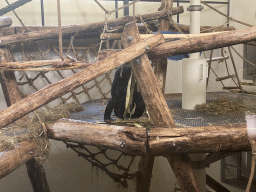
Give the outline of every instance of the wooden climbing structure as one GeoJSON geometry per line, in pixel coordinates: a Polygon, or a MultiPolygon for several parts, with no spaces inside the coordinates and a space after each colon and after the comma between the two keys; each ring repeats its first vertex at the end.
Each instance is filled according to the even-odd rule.
{"type": "MultiPolygon", "coordinates": [[[[97,23],[64,27],[60,25],[56,27],[26,27],[30,32],[14,34],[14,30],[21,31],[25,28],[7,28],[3,30],[0,44],[1,68],[1,83],[8,107],[0,112],[0,127],[3,128],[10,125],[16,121],[28,120],[28,114],[56,99],[60,98],[65,104],[68,100],[62,96],[71,92],[70,98],[76,100],[77,94],[74,90],[80,86],[88,96],[88,89],[83,85],[94,80],[96,87],[100,87],[100,82],[97,78],[124,64],[129,62],[155,128],[149,129],[142,127],[122,126],[103,124],[94,124],[82,121],[76,121],[69,119],[60,119],[53,123],[45,124],[41,122],[43,129],[39,136],[46,140],[51,139],[60,140],[66,142],[67,146],[75,148],[81,144],[89,145],[120,151],[132,156],[141,156],[137,174],[136,191],[141,192],[149,191],[152,172],[155,156],[162,156],[166,157],[179,183],[181,191],[201,191],[193,170],[194,166],[203,168],[235,151],[249,151],[253,149],[250,141],[256,140],[255,136],[248,136],[248,128],[243,124],[234,126],[230,125],[206,127],[189,127],[177,128],[163,94],[163,89],[165,85],[167,62],[164,57],[210,50],[221,48],[250,41],[256,39],[256,27],[251,26],[245,29],[235,30],[219,33],[215,33],[202,36],[186,38],[175,41],[165,42],[164,36],[158,33],[142,40],[137,22],[142,20],[145,22],[158,19],[160,24],[159,30],[170,30],[170,9],[172,15],[184,12],[182,6],[173,8],[172,1],[162,1],[160,10],[154,13],[131,17],[127,16],[122,18],[107,21],[108,27],[121,27],[121,50],[113,50],[100,60],[93,63],[84,61],[85,54],[78,59],[78,54],[74,57],[70,56],[64,57],[62,52],[63,46],[53,47],[60,59],[56,60],[13,61],[9,46],[41,40],[54,39],[64,36],[73,36],[92,33],[107,26],[105,21],[97,23]],[[39,71],[41,76],[45,78],[49,85],[38,90],[34,93],[23,97],[20,93],[14,71],[39,71]],[[209,153],[204,161],[197,164],[186,160],[180,153],[209,153]],[[57,71],[63,80],[56,82],[50,82],[47,78],[46,71],[57,71]],[[72,70],[73,74],[67,77],[62,76],[59,70],[72,70]],[[152,69],[150,60],[156,60],[156,72],[152,69]],[[73,69],[82,69],[76,73],[73,69]],[[68,142],[77,143],[77,145],[68,144],[68,142]]],[[[0,179],[16,169],[25,162],[35,191],[50,191],[45,175],[43,165],[35,160],[39,153],[39,147],[34,141],[32,137],[19,143],[13,148],[1,151],[0,168],[0,179]]],[[[237,77],[239,87],[242,91],[236,70],[234,75],[229,73],[227,77],[218,78],[218,80],[237,77]]],[[[34,82],[24,73],[22,77],[26,77],[29,85],[34,86],[34,82]]],[[[119,181],[120,175],[110,175],[115,181],[119,181]]],[[[106,164],[100,164],[102,169],[110,174],[106,168],[106,164]]],[[[101,89],[100,93],[106,98],[109,92],[104,93],[101,89]]],[[[123,178],[123,186],[126,186],[125,180],[132,175],[123,178]]],[[[101,153],[105,155],[105,149],[101,149],[101,153]]],[[[210,70],[212,58],[211,56],[210,61],[210,70]]],[[[106,75],[106,80],[111,79],[106,75]]],[[[208,181],[213,182],[208,176],[208,181]]],[[[90,156],[95,157],[96,153],[90,156]]]]}

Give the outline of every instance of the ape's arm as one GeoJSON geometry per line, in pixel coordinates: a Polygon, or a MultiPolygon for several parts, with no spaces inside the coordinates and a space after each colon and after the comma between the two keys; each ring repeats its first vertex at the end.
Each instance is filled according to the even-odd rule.
{"type": "Polygon", "coordinates": [[[115,103],[113,99],[111,98],[108,103],[105,110],[104,117],[104,121],[106,121],[111,120],[111,116],[110,118],[112,112],[114,108],[115,103]]]}

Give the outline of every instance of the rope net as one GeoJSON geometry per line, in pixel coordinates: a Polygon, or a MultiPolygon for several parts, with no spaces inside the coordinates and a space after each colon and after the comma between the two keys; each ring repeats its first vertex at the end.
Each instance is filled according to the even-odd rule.
{"type": "MultiPolygon", "coordinates": [[[[128,155],[122,152],[114,151],[114,156],[112,150],[76,143],[64,142],[67,148],[71,149],[87,161],[93,166],[101,170],[116,182],[125,188],[129,186],[127,180],[131,180],[136,176],[136,172],[130,170],[131,165],[134,165],[135,160],[135,156],[128,155]]],[[[79,104],[99,99],[106,99],[110,97],[110,90],[115,69],[71,91],[42,107],[51,110],[51,107],[58,106],[61,104],[69,103],[74,101],[79,104]]],[[[69,76],[74,74],[83,69],[71,69],[65,70],[41,71],[39,67],[36,71],[15,71],[16,78],[22,97],[26,97],[28,95],[40,90],[41,89],[46,86],[59,81],[69,76]]],[[[122,48],[120,40],[98,42],[92,39],[88,40],[77,39],[72,37],[68,40],[63,40],[63,55],[67,55],[79,61],[92,63],[97,60],[100,43],[102,49],[118,49],[122,48]]],[[[57,40],[46,41],[39,41],[31,43],[11,46],[10,51],[11,60],[15,61],[50,60],[59,59],[59,49],[57,40]]]]}

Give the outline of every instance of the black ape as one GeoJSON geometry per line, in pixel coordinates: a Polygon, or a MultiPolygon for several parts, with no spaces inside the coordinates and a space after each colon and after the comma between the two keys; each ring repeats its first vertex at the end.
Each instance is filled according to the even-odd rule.
{"type": "MultiPolygon", "coordinates": [[[[131,69],[129,65],[125,64],[123,67],[122,75],[120,74],[121,70],[121,67],[118,68],[115,74],[115,75],[111,88],[111,93],[112,97],[109,101],[105,110],[104,119],[104,121],[112,120],[110,116],[113,109],[116,116],[120,118],[124,118],[123,117],[125,110],[126,95],[127,91],[128,82],[130,78],[131,74],[131,69]]],[[[137,105],[136,106],[134,114],[132,114],[131,118],[136,118],[141,117],[145,109],[145,104],[143,100],[142,95],[137,90],[137,85],[135,84],[134,92],[133,95],[133,99],[131,109],[132,110],[134,106],[135,103],[137,105]]],[[[127,114],[127,117],[129,117],[129,114],[127,114]]]]}

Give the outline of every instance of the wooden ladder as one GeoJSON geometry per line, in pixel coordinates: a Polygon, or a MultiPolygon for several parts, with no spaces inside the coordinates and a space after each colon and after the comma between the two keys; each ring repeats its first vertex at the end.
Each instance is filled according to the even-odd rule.
{"type": "Polygon", "coordinates": [[[207,87],[208,87],[209,78],[210,72],[211,69],[214,74],[215,74],[217,78],[216,79],[217,82],[221,82],[222,86],[223,84],[223,89],[225,90],[229,90],[230,92],[239,93],[244,93],[244,91],[241,85],[241,82],[238,76],[238,75],[234,59],[230,47],[228,47],[229,53],[230,56],[224,56],[224,48],[221,48],[221,57],[213,58],[212,59],[213,51],[214,50],[211,50],[210,57],[211,58],[207,60],[208,64],[208,70],[207,87]],[[218,77],[218,76],[213,70],[211,66],[212,62],[213,61],[224,61],[226,66],[227,74],[227,76],[222,77],[218,77]],[[229,59],[230,57],[234,71],[234,74],[230,74],[227,63],[227,59],[229,59]],[[235,86],[225,86],[223,82],[222,81],[226,80],[228,79],[232,79],[233,83],[234,81],[235,86]],[[237,81],[236,83],[235,79],[236,77],[237,81]]]}

